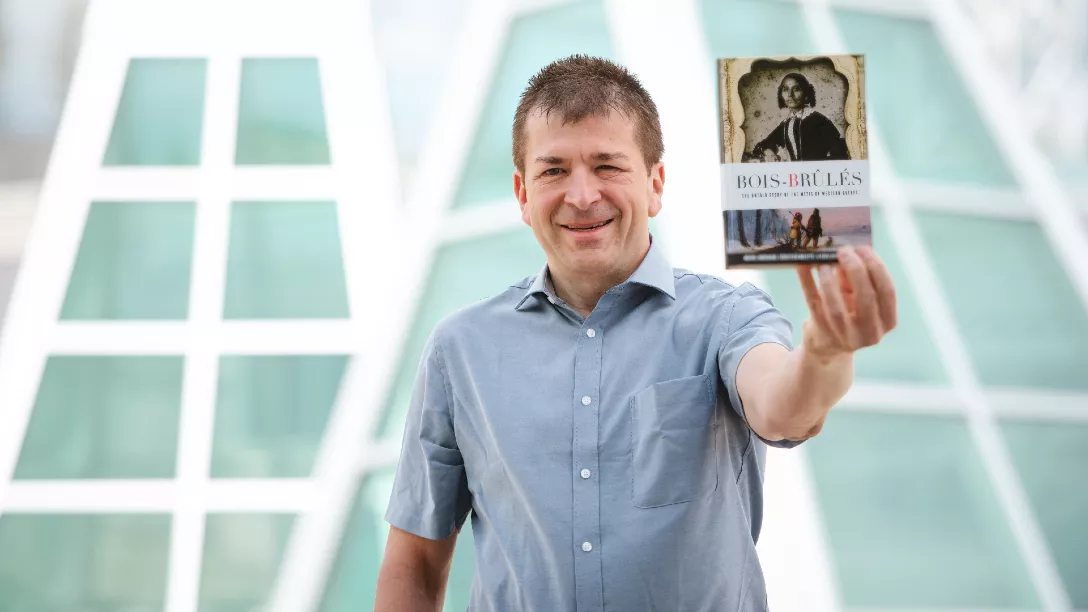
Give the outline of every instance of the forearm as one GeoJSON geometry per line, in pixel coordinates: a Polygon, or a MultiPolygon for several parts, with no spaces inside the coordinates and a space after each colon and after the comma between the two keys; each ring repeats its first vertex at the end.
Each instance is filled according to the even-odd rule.
{"type": "Polygon", "coordinates": [[[755,400],[759,423],[765,431],[756,430],[769,439],[799,440],[808,438],[818,433],[832,407],[846,394],[853,382],[853,353],[840,353],[833,356],[823,355],[804,344],[779,361],[775,367],[768,370],[755,400]]]}
{"type": "Polygon", "coordinates": [[[445,594],[446,575],[426,578],[426,572],[418,571],[404,564],[394,563],[383,563],[378,580],[375,607],[375,612],[438,612],[442,611],[445,594]]]}

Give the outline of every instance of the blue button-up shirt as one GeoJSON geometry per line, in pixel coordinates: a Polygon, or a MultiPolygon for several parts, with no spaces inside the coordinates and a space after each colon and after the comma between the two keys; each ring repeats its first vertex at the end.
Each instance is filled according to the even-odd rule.
{"type": "Polygon", "coordinates": [[[762,516],[762,475],[766,444],[745,423],[734,379],[741,359],[755,345],[771,342],[791,347],[791,327],[764,292],[747,283],[738,287],[713,277],[672,268],[654,244],[632,277],[604,294],[588,318],[581,316],[547,288],[547,269],[444,319],[434,330],[422,357],[404,434],[402,452],[386,518],[393,526],[429,539],[447,538],[471,515],[477,563],[469,610],[504,612],[765,611],[766,590],[755,548],[762,516]]]}

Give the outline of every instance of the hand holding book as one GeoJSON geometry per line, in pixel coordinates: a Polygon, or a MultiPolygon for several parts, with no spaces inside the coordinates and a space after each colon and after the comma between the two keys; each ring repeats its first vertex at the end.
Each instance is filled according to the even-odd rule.
{"type": "Polygon", "coordinates": [[[868,246],[853,247],[846,246],[837,249],[838,265],[799,265],[797,271],[810,313],[802,328],[803,343],[809,353],[824,358],[830,358],[876,344],[897,325],[896,291],[891,276],[879,256],[868,246]],[[817,281],[813,276],[814,268],[818,268],[817,281]]]}

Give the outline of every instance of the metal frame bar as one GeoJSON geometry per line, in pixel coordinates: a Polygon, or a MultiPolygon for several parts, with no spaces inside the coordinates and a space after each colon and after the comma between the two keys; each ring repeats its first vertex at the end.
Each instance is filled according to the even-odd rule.
{"type": "MultiPolygon", "coordinates": [[[[954,390],[963,403],[963,412],[985,469],[993,484],[1004,515],[1010,524],[1016,545],[1024,559],[1032,582],[1047,612],[1069,612],[1071,605],[1044,536],[1017,475],[992,409],[977,377],[947,299],[937,277],[935,269],[910,209],[910,204],[893,168],[874,115],[871,111],[868,116],[870,161],[875,181],[886,187],[885,202],[889,219],[900,231],[893,233],[893,241],[900,253],[926,321],[933,330],[938,352],[951,376],[954,390]]],[[[803,0],[802,9],[817,46],[825,53],[843,53],[846,46],[827,0],[803,0]]]]}
{"type": "MultiPolygon", "coordinates": [[[[435,252],[439,244],[444,213],[456,190],[460,167],[450,160],[467,161],[475,128],[485,102],[490,78],[499,61],[503,40],[511,14],[503,0],[471,0],[465,22],[478,26],[471,30],[466,26],[459,36],[458,53],[445,86],[444,104],[433,121],[427,142],[444,143],[446,148],[426,147],[420,157],[418,175],[432,177],[415,185],[405,221],[415,228],[414,241],[404,246],[397,272],[398,302],[386,305],[375,343],[366,345],[382,356],[399,355],[402,349],[435,252]]],[[[334,561],[361,474],[356,470],[374,463],[366,458],[376,441],[359,445],[359,432],[372,432],[393,380],[397,358],[370,365],[368,371],[350,374],[347,384],[363,387],[360,377],[369,376],[365,400],[338,400],[329,423],[328,434],[313,474],[325,496],[315,510],[301,517],[292,535],[268,607],[271,612],[293,612],[317,609],[324,594],[324,587],[334,561]],[[345,420],[352,420],[357,427],[348,426],[345,420]]],[[[391,119],[386,113],[383,118],[391,133],[391,119]]],[[[368,3],[359,3],[367,11],[368,3]]]]}

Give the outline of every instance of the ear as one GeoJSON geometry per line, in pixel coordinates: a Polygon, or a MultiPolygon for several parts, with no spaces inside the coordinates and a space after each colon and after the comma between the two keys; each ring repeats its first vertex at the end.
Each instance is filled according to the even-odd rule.
{"type": "Polygon", "coordinates": [[[648,211],[649,217],[655,217],[660,211],[662,207],[662,199],[665,177],[664,165],[662,161],[658,161],[651,169],[648,179],[651,191],[648,211]]]}
{"type": "Polygon", "coordinates": [[[523,221],[527,225],[531,227],[531,221],[527,204],[527,187],[523,177],[521,171],[515,169],[513,176],[514,192],[519,204],[523,221]]]}

